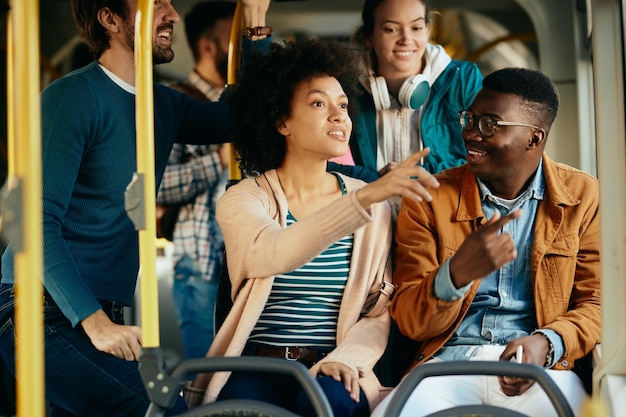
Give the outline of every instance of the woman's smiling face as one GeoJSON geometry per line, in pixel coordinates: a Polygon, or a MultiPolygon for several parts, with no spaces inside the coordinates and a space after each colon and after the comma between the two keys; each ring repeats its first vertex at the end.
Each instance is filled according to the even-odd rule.
{"type": "Polygon", "coordinates": [[[370,38],[366,40],[366,45],[374,50],[378,63],[378,74],[389,78],[406,77],[422,72],[423,58],[429,37],[429,27],[427,23],[426,9],[421,0],[387,0],[380,4],[374,12],[374,25],[373,32],[370,38]]]}

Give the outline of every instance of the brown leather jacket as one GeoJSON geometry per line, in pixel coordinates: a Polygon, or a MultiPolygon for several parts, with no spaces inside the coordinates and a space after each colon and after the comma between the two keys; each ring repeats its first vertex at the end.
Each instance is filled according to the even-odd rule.
{"type": "MultiPolygon", "coordinates": [[[[599,214],[598,207],[599,194],[598,179],[565,165],[553,162],[544,153],[543,166],[546,183],[546,195],[537,208],[531,263],[536,314],[539,328],[552,329],[562,337],[566,351],[554,369],[571,369],[575,361],[589,353],[600,340],[601,307],[600,302],[599,214]]],[[[434,298],[433,282],[439,267],[454,254],[469,234],[485,221],[476,180],[465,165],[439,173],[440,188],[430,190],[433,197],[431,204],[404,200],[397,224],[396,237],[397,244],[394,275],[397,292],[392,301],[391,313],[403,334],[421,343],[412,366],[422,363],[433,356],[452,335],[466,314],[481,281],[477,279],[462,299],[450,302],[434,298]]]]}

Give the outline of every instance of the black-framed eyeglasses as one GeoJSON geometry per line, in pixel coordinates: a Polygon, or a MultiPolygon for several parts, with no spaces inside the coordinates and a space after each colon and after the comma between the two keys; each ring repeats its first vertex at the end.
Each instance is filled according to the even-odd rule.
{"type": "Polygon", "coordinates": [[[464,130],[469,131],[472,129],[477,121],[479,130],[484,137],[490,137],[495,133],[497,126],[517,126],[530,127],[534,129],[539,129],[539,127],[534,125],[524,123],[495,120],[488,116],[477,116],[469,111],[464,110],[458,112],[460,124],[464,130]]]}

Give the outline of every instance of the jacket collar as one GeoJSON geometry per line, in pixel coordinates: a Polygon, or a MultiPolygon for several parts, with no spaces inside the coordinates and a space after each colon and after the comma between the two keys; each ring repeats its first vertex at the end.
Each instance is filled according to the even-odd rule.
{"type": "Polygon", "coordinates": [[[467,221],[478,220],[484,218],[478,184],[475,176],[471,172],[468,165],[464,164],[459,171],[461,178],[461,189],[460,202],[456,216],[456,221],[462,222],[467,221]]]}
{"type": "MultiPolygon", "coordinates": [[[[458,176],[461,180],[461,189],[460,202],[456,216],[456,221],[468,221],[477,220],[482,222],[484,215],[481,204],[481,199],[476,178],[471,172],[467,164],[458,168],[446,171],[446,174],[450,177],[458,176]]],[[[545,180],[545,185],[547,192],[543,197],[549,199],[552,206],[573,206],[579,204],[580,200],[574,195],[564,181],[560,173],[562,165],[554,162],[544,153],[542,157],[543,172],[545,180]]]]}
{"type": "Polygon", "coordinates": [[[548,196],[554,205],[559,206],[574,206],[580,204],[581,200],[576,197],[564,181],[561,175],[561,172],[564,167],[564,165],[554,162],[544,153],[543,157],[544,173],[546,183],[546,187],[548,196]]]}

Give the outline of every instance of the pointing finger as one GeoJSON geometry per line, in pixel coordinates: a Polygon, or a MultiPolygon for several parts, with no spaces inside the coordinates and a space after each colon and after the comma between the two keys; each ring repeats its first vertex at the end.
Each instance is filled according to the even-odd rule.
{"type": "Polygon", "coordinates": [[[429,154],[430,150],[429,148],[424,148],[422,151],[416,152],[412,154],[406,159],[399,164],[399,166],[409,166],[407,167],[414,166],[420,164],[421,160],[427,156],[429,154]]]}
{"type": "Polygon", "coordinates": [[[519,218],[522,214],[522,210],[516,210],[509,213],[505,216],[503,218],[497,210],[492,217],[487,221],[483,227],[483,229],[488,229],[486,230],[495,232],[499,230],[506,224],[513,220],[519,218]]]}

